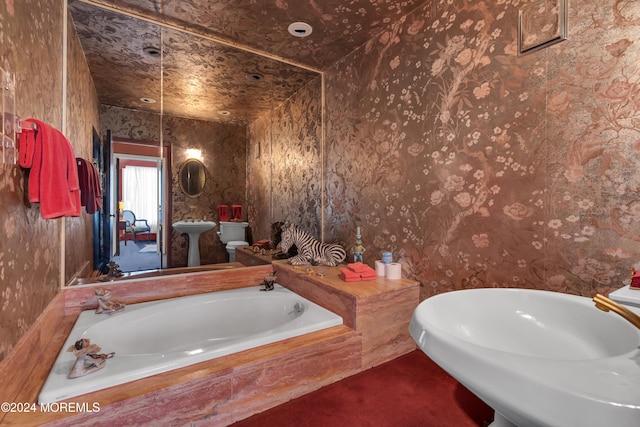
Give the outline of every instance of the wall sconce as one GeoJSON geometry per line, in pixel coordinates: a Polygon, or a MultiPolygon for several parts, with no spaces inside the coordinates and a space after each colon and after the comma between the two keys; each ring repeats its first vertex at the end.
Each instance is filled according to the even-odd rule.
{"type": "Polygon", "coordinates": [[[186,155],[187,159],[196,159],[200,161],[202,161],[202,150],[198,149],[191,149],[191,148],[186,150],[186,155]]]}

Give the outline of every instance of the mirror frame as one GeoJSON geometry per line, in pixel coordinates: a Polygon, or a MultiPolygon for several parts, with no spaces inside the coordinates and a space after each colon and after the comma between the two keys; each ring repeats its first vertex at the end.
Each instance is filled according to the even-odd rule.
{"type": "Polygon", "coordinates": [[[178,174],[179,176],[179,185],[185,196],[193,198],[199,197],[204,191],[207,179],[206,178],[206,167],[199,159],[191,158],[185,161],[181,166],[178,174]],[[195,181],[191,178],[191,173],[195,173],[199,176],[196,179],[196,187],[193,192],[190,184],[195,181]],[[193,168],[194,164],[196,169],[193,168]]]}

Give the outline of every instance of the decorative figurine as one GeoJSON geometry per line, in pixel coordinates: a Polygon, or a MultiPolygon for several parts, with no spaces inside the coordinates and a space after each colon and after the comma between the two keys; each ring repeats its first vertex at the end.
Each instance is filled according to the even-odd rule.
{"type": "Polygon", "coordinates": [[[282,239],[280,245],[282,252],[286,253],[294,244],[297,248],[298,254],[288,259],[288,264],[300,266],[308,264],[314,265],[331,266],[335,266],[344,261],[346,254],[345,248],[338,244],[332,244],[322,243],[304,231],[300,229],[294,224],[286,222],[282,227],[282,239]]]}
{"type": "Polygon", "coordinates": [[[98,303],[98,307],[95,312],[97,314],[105,313],[110,315],[120,311],[124,310],[126,304],[120,303],[122,302],[111,301],[111,294],[110,290],[100,288],[94,291],[94,292],[97,297],[98,303]]]}
{"type": "Polygon", "coordinates": [[[68,378],[71,379],[87,375],[102,369],[106,365],[106,360],[114,357],[115,353],[99,354],[98,353],[101,349],[98,345],[92,344],[88,338],[84,338],[75,342],[75,344],[69,347],[66,351],[75,353],[76,360],[71,370],[68,375],[68,378]]]}
{"type": "Polygon", "coordinates": [[[360,227],[357,227],[357,231],[355,245],[351,250],[353,254],[354,258],[354,262],[363,262],[363,253],[364,253],[366,249],[362,246],[362,243],[360,231],[360,227]]]}
{"type": "Polygon", "coordinates": [[[108,270],[106,274],[98,276],[98,281],[112,281],[118,278],[123,276],[124,274],[120,269],[118,264],[112,261],[105,265],[108,270]]]}
{"type": "Polygon", "coordinates": [[[264,278],[264,288],[259,289],[262,291],[270,291],[274,289],[274,285],[277,273],[277,272],[274,271],[268,276],[264,278]]]}

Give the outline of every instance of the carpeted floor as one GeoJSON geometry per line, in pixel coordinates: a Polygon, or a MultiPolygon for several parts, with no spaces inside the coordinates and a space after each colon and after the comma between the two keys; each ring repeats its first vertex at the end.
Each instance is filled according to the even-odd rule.
{"type": "Polygon", "coordinates": [[[406,355],[353,376],[234,424],[233,427],[370,427],[481,427],[489,425],[493,418],[493,410],[461,385],[427,357],[422,351],[417,350],[406,355]]]}
{"type": "Polygon", "coordinates": [[[155,245],[155,242],[151,241],[140,241],[134,242],[128,240],[126,246],[122,240],[120,243],[120,255],[112,257],[112,260],[120,266],[120,270],[124,272],[129,272],[151,270],[160,269],[160,254],[151,248],[150,245],[155,245]]]}

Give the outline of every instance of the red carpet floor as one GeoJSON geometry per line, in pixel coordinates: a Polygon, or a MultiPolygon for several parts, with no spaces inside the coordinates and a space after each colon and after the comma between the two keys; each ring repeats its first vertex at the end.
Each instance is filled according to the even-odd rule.
{"type": "Polygon", "coordinates": [[[421,351],[417,350],[406,355],[353,376],[234,424],[233,427],[368,427],[450,427],[487,426],[493,420],[493,410],[486,405],[433,362],[421,351]]]}

